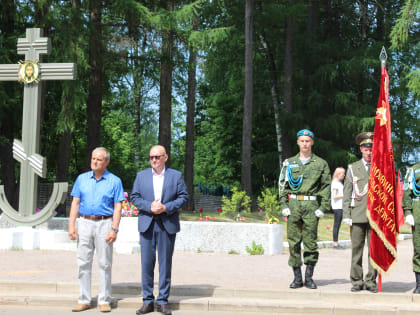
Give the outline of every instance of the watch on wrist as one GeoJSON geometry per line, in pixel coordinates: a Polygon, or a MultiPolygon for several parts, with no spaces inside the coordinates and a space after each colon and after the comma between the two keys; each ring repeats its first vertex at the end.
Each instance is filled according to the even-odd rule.
{"type": "Polygon", "coordinates": [[[113,227],[111,228],[114,232],[118,233],[119,231],[119,229],[113,227]]]}

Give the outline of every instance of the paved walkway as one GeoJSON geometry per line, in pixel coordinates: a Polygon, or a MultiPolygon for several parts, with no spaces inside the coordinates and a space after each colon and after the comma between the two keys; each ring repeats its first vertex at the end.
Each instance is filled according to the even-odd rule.
{"type": "MultiPolygon", "coordinates": [[[[292,270],[287,264],[288,253],[272,256],[258,256],[184,252],[178,251],[174,253],[172,286],[202,287],[206,286],[211,288],[226,289],[261,290],[287,290],[293,277],[292,270]]],[[[0,283],[62,283],[77,284],[76,252],[62,251],[24,251],[0,250],[0,283]]],[[[349,280],[351,249],[339,250],[328,249],[320,249],[319,262],[315,268],[314,279],[321,291],[330,292],[349,292],[351,285],[349,280]]],[[[396,293],[411,293],[415,285],[415,278],[412,269],[412,240],[399,241],[398,248],[398,260],[396,265],[389,275],[383,275],[383,292],[396,293]]],[[[114,254],[113,271],[113,284],[132,284],[137,285],[141,282],[140,261],[140,254],[114,254]]],[[[93,284],[97,283],[96,261],[94,267],[93,284]]],[[[310,290],[303,287],[301,290],[310,290]]]]}

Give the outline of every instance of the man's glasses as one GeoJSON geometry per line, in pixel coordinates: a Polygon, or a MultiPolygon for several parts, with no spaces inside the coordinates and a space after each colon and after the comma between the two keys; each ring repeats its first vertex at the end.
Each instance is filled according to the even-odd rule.
{"type": "Polygon", "coordinates": [[[165,155],[160,155],[158,156],[151,156],[149,157],[151,161],[152,160],[158,160],[165,155]]]}

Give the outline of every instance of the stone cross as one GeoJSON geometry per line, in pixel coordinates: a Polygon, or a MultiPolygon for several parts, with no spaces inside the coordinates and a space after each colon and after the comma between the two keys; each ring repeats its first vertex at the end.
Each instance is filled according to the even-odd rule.
{"type": "Polygon", "coordinates": [[[49,54],[51,46],[49,38],[43,36],[40,28],[26,29],[26,38],[18,38],[17,53],[25,56],[24,64],[0,64],[0,81],[24,81],[22,136],[22,141],[14,139],[13,148],[13,157],[21,163],[20,172],[19,208],[18,212],[9,204],[4,192],[4,186],[0,186],[0,206],[7,220],[18,225],[35,226],[47,221],[55,214],[56,207],[65,200],[68,183],[54,183],[53,192],[48,203],[40,212],[36,213],[38,189],[38,176],[45,177],[47,171],[45,158],[39,155],[41,90],[42,86],[38,81],[51,80],[74,80],[76,76],[76,66],[72,63],[38,63],[41,54],[49,54]]]}

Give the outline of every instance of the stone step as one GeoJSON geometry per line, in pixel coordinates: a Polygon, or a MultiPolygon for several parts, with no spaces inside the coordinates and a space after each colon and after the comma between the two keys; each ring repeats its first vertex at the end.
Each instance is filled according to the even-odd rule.
{"type": "MultiPolygon", "coordinates": [[[[226,312],[256,312],[290,314],[373,314],[420,314],[420,295],[401,293],[383,293],[373,294],[369,292],[350,293],[338,292],[325,292],[321,290],[311,290],[304,288],[296,290],[260,290],[220,289],[212,287],[203,287],[174,286],[171,291],[170,303],[173,310],[205,312],[215,311],[226,312]]],[[[0,283],[0,305],[23,305],[38,306],[47,305],[51,307],[71,307],[77,302],[78,285],[68,284],[44,283],[40,284],[32,283],[0,283]]],[[[137,309],[141,306],[140,284],[119,284],[113,286],[113,294],[118,308],[137,309]]],[[[97,287],[93,286],[93,294],[97,293],[97,287]]]]}
{"type": "MultiPolygon", "coordinates": [[[[388,315],[410,315],[419,314],[420,310],[420,304],[378,304],[374,302],[364,304],[352,303],[344,299],[338,299],[334,301],[326,301],[322,299],[317,301],[311,300],[268,299],[241,297],[223,297],[175,296],[170,298],[170,306],[172,310],[206,312],[243,312],[291,314],[321,314],[345,315],[356,314],[360,315],[364,314],[375,315],[383,314],[388,315]]],[[[67,296],[0,296],[0,305],[22,305],[35,307],[48,305],[48,307],[66,307],[70,308],[76,304],[76,298],[67,296]]],[[[137,310],[141,305],[141,300],[139,296],[131,297],[115,295],[116,300],[113,306],[119,309],[130,309],[137,310]]]]}
{"type": "MultiPolygon", "coordinates": [[[[183,297],[187,296],[192,297],[237,298],[279,300],[277,299],[292,301],[305,301],[316,302],[320,301],[333,303],[338,300],[342,300],[347,303],[358,304],[371,304],[371,303],[384,305],[403,304],[411,304],[420,305],[420,295],[409,293],[379,293],[375,294],[366,291],[362,291],[357,293],[324,291],[320,289],[314,290],[304,288],[293,290],[250,290],[219,288],[210,286],[196,286],[181,285],[171,287],[171,297],[183,297]]],[[[79,292],[79,288],[78,284],[68,283],[33,283],[17,282],[13,283],[3,282],[0,285],[0,296],[77,296],[79,292]]],[[[139,297],[141,294],[141,283],[119,283],[112,286],[113,295],[124,296],[134,296],[139,297]]],[[[92,285],[92,294],[97,294],[98,290],[98,285],[92,285]]],[[[156,296],[158,291],[156,286],[154,289],[156,296]]]]}

